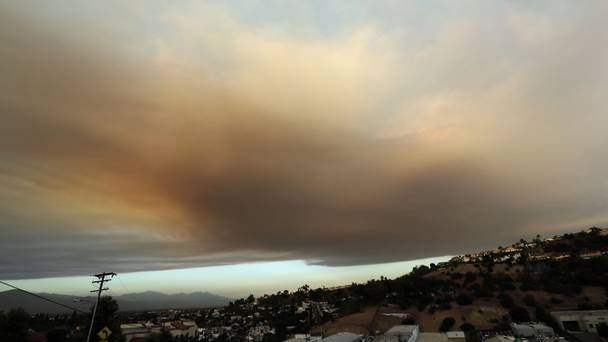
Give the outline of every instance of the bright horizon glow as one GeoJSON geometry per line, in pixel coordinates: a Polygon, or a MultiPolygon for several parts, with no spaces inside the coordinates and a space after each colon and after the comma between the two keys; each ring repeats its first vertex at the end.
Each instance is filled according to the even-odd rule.
{"type": "MultiPolygon", "coordinates": [[[[347,285],[353,282],[362,282],[382,276],[393,278],[409,273],[416,266],[446,261],[452,256],[443,256],[409,261],[357,266],[333,267],[307,264],[301,260],[252,263],[183,269],[137,272],[119,274],[109,285],[108,295],[121,295],[127,293],[154,291],[171,294],[183,292],[187,293],[202,291],[237,299],[252,294],[258,296],[284,290],[292,291],[305,284],[313,288],[347,285]]],[[[92,278],[88,276],[12,280],[7,280],[9,283],[35,293],[52,293],[79,296],[87,296],[92,288],[91,283],[92,278]]],[[[0,291],[11,290],[7,288],[0,291]]]]}

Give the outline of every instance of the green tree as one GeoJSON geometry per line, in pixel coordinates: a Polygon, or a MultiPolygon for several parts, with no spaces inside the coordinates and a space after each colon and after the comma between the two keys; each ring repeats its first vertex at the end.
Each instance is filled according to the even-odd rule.
{"type": "Polygon", "coordinates": [[[464,332],[469,332],[474,331],[477,329],[472,324],[468,323],[464,323],[460,326],[460,330],[462,330],[464,332]]]}
{"type": "Polygon", "coordinates": [[[605,323],[600,323],[597,328],[598,335],[604,338],[607,338],[608,336],[608,325],[605,323]]]}
{"type": "Polygon", "coordinates": [[[54,328],[47,333],[46,338],[46,342],[64,342],[68,341],[68,338],[69,332],[67,329],[63,328],[54,328]]]}
{"type": "MultiPolygon", "coordinates": [[[[117,314],[119,307],[116,301],[109,296],[105,296],[100,298],[96,313],[92,331],[91,341],[96,341],[100,338],[96,334],[105,327],[108,327],[112,333],[108,338],[108,342],[120,342],[124,341],[124,337],[122,335],[122,331],[120,327],[120,322],[117,314]]],[[[88,325],[86,330],[88,333],[88,325]]]]}
{"type": "Polygon", "coordinates": [[[535,297],[531,295],[525,295],[523,299],[524,302],[526,306],[533,307],[535,307],[537,303],[535,297]]]}
{"type": "Polygon", "coordinates": [[[528,311],[523,307],[519,306],[515,306],[510,309],[509,313],[511,317],[514,322],[528,322],[531,320],[528,311]]]}
{"type": "Polygon", "coordinates": [[[512,298],[507,294],[505,293],[501,293],[498,297],[499,300],[502,306],[509,309],[510,307],[511,309],[514,305],[514,302],[512,298]]]}
{"type": "Polygon", "coordinates": [[[446,317],[442,322],[439,328],[440,331],[443,332],[449,331],[454,325],[455,323],[455,319],[452,317],[446,317]]]}
{"type": "Polygon", "coordinates": [[[28,333],[28,328],[31,317],[24,309],[19,308],[17,309],[11,309],[6,316],[5,326],[3,330],[3,335],[2,341],[13,342],[19,342],[24,341],[28,333]]]}
{"type": "Polygon", "coordinates": [[[154,333],[148,336],[145,340],[145,342],[173,342],[174,340],[170,333],[168,331],[164,330],[159,333],[154,333]]]}
{"type": "Polygon", "coordinates": [[[471,305],[473,300],[471,297],[464,293],[460,293],[456,298],[456,300],[458,304],[463,306],[466,305],[471,305]]]}
{"type": "Polygon", "coordinates": [[[251,304],[255,302],[255,298],[253,294],[250,294],[247,298],[247,302],[251,304]]]}

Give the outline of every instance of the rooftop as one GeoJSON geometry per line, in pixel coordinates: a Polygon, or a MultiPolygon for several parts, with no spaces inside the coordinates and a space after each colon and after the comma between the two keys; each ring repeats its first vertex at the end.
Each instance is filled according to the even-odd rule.
{"type": "Polygon", "coordinates": [[[436,333],[426,332],[424,333],[420,333],[418,337],[417,342],[448,342],[448,338],[446,334],[442,333],[436,333]]]}
{"type": "Polygon", "coordinates": [[[447,331],[446,334],[448,338],[465,338],[465,333],[462,331],[447,331]]]}
{"type": "Polygon", "coordinates": [[[600,316],[604,316],[608,315],[608,310],[572,310],[568,311],[555,311],[551,312],[551,314],[556,315],[583,315],[600,316]]]}
{"type": "Polygon", "coordinates": [[[387,331],[386,330],[385,335],[409,335],[413,334],[414,331],[418,329],[418,325],[396,325],[398,326],[394,326],[387,331]]]}
{"type": "Polygon", "coordinates": [[[348,332],[342,332],[335,334],[322,339],[322,342],[354,342],[358,341],[362,339],[362,335],[360,335],[348,332]]]}

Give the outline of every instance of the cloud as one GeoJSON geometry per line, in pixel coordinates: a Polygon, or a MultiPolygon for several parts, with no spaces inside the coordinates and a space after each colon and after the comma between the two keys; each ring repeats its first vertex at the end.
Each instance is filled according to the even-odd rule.
{"type": "Polygon", "coordinates": [[[389,30],[370,18],[326,36],[245,22],[228,9],[209,5],[149,9],[150,17],[131,12],[134,25],[121,16],[110,24],[100,22],[91,8],[53,8],[46,14],[32,14],[15,5],[0,13],[0,180],[0,277],[17,278],[87,274],[110,265],[117,272],[292,259],[333,266],[377,263],[459,253],[504,243],[537,233],[546,234],[607,222],[606,141],[602,129],[608,125],[602,91],[606,85],[606,46],[601,24],[607,14],[604,8],[573,8],[565,15],[503,5],[485,9],[496,16],[471,11],[440,19],[422,39],[414,39],[409,26],[389,30]],[[82,14],[81,19],[63,20],[70,10],[82,14]]]}

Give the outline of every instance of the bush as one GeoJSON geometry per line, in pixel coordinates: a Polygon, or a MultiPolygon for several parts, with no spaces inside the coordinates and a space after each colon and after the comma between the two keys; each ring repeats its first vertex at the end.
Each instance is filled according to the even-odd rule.
{"type": "Polygon", "coordinates": [[[452,307],[450,303],[448,302],[443,302],[445,303],[441,303],[439,307],[440,310],[450,310],[452,307]]]}
{"type": "Polygon", "coordinates": [[[528,322],[531,320],[528,312],[524,307],[516,306],[511,309],[509,313],[511,317],[512,320],[516,322],[528,322]]]}
{"type": "Polygon", "coordinates": [[[439,328],[440,331],[443,332],[449,331],[454,325],[455,323],[455,319],[452,317],[446,317],[442,322],[439,328]]]}
{"type": "Polygon", "coordinates": [[[69,332],[67,329],[63,328],[55,328],[47,332],[46,341],[49,342],[66,342],[69,334],[69,332]]]}
{"type": "Polygon", "coordinates": [[[608,325],[605,323],[600,323],[597,329],[597,331],[598,335],[604,338],[608,338],[608,325]]]}
{"type": "Polygon", "coordinates": [[[417,323],[414,318],[409,317],[407,318],[402,320],[401,324],[404,325],[416,325],[417,323]]]}
{"type": "Polygon", "coordinates": [[[550,300],[551,303],[556,304],[561,304],[563,301],[561,299],[553,297],[551,297],[550,300]]]}
{"type": "Polygon", "coordinates": [[[529,283],[522,283],[520,286],[520,290],[525,292],[526,291],[539,290],[539,286],[535,285],[537,284],[529,283]]]}
{"type": "Polygon", "coordinates": [[[550,314],[546,309],[539,305],[536,308],[535,315],[537,320],[543,322],[554,329],[557,332],[561,332],[561,327],[550,314]]]}
{"type": "Polygon", "coordinates": [[[457,280],[463,278],[463,274],[458,272],[450,274],[450,278],[453,280],[457,280]]]}
{"type": "Polygon", "coordinates": [[[502,306],[508,309],[513,307],[514,305],[514,301],[508,294],[502,293],[498,296],[498,298],[502,306]]]}
{"type": "Polygon", "coordinates": [[[462,293],[456,297],[456,300],[459,305],[471,305],[473,300],[472,299],[471,297],[466,294],[462,293]]]}
{"type": "Polygon", "coordinates": [[[524,296],[523,300],[526,306],[532,307],[536,306],[537,303],[534,297],[535,296],[529,295],[525,295],[527,296],[524,296]]]}
{"type": "Polygon", "coordinates": [[[464,284],[468,284],[473,282],[476,280],[477,276],[475,273],[471,272],[467,272],[464,277],[464,284]]]}
{"type": "Polygon", "coordinates": [[[476,330],[475,326],[469,323],[465,323],[460,326],[460,330],[462,330],[464,332],[468,332],[476,330]]]}

